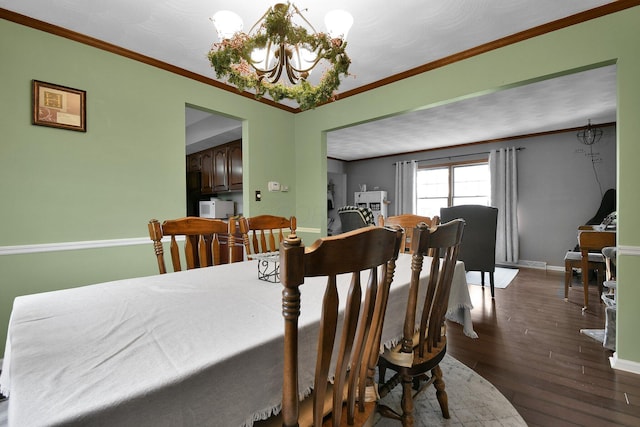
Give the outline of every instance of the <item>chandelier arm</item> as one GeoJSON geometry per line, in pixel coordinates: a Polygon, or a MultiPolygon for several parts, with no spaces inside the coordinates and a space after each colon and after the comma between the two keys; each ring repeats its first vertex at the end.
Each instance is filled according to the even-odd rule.
{"type": "Polygon", "coordinates": [[[272,43],[269,39],[266,49],[265,56],[265,68],[263,69],[256,67],[255,64],[260,62],[251,60],[249,63],[259,76],[261,76],[274,73],[278,66],[277,62],[272,68],[268,68],[268,61],[271,51],[272,43]]]}
{"type": "Polygon", "coordinates": [[[318,54],[316,58],[312,64],[307,68],[303,69],[299,69],[293,66],[291,66],[292,69],[298,73],[310,73],[313,68],[323,59],[323,55],[319,54],[318,54]]]}
{"type": "Polygon", "coordinates": [[[318,33],[317,32],[313,26],[302,14],[295,4],[291,3],[295,11],[304,21],[310,27],[314,34],[314,35],[318,33]]]}
{"type": "Polygon", "coordinates": [[[272,10],[271,6],[252,26],[248,32],[245,34],[250,35],[251,35],[255,28],[258,27],[271,12],[272,10]]]}
{"type": "Polygon", "coordinates": [[[262,70],[255,67],[252,67],[255,69],[256,73],[260,79],[265,78],[271,83],[273,83],[278,80],[276,78],[274,81],[273,77],[277,74],[279,67],[280,64],[275,64],[277,65],[268,70],[262,70]]]}
{"type": "Polygon", "coordinates": [[[300,79],[300,75],[296,71],[296,70],[291,63],[288,58],[285,61],[285,66],[287,74],[287,76],[289,80],[292,84],[296,84],[300,79]]]}
{"type": "Polygon", "coordinates": [[[270,78],[277,72],[278,64],[272,68],[263,70],[250,63],[251,66],[256,72],[259,76],[266,76],[270,78]]]}
{"type": "Polygon", "coordinates": [[[269,74],[268,78],[271,83],[277,82],[282,74],[284,63],[282,57],[286,58],[286,51],[285,47],[282,43],[279,47],[279,53],[278,60],[276,65],[269,74]],[[275,73],[275,78],[274,76],[275,73]]]}

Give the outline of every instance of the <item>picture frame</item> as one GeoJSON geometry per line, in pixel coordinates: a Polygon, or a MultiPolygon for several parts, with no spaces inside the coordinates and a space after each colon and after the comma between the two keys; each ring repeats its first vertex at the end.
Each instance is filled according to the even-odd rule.
{"type": "Polygon", "coordinates": [[[32,80],[32,124],[36,125],[86,132],[86,91],[58,85],[36,80],[32,80]]]}

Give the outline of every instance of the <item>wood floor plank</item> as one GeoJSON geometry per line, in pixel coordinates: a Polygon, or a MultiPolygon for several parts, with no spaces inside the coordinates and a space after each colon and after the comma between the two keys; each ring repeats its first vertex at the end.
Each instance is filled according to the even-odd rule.
{"type": "Polygon", "coordinates": [[[518,410],[529,426],[640,426],[640,375],[611,369],[609,361],[612,352],[593,339],[580,333],[580,329],[604,329],[605,307],[599,302],[596,286],[590,286],[589,309],[582,313],[583,293],[579,278],[574,278],[574,284],[569,291],[569,302],[564,302],[564,273],[532,269],[521,269],[512,284],[505,289],[496,289],[496,297],[492,301],[488,287],[470,286],[470,293],[474,306],[472,318],[479,339],[470,339],[463,334],[459,325],[450,324],[447,331],[449,353],[492,383],[518,410]]]}

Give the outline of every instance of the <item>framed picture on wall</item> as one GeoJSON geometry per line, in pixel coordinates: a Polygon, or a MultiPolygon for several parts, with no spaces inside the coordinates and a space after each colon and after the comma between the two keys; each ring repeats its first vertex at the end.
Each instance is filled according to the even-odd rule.
{"type": "Polygon", "coordinates": [[[71,88],[57,85],[36,80],[32,80],[32,123],[36,125],[60,128],[65,129],[86,132],[86,92],[81,90],[71,88]]]}

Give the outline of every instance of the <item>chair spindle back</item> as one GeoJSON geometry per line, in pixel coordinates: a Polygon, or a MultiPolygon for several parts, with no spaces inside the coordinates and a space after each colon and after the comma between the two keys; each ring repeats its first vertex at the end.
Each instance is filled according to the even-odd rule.
{"type": "Polygon", "coordinates": [[[386,304],[401,240],[401,230],[379,227],[368,227],[335,236],[320,239],[306,249],[299,238],[293,235],[286,239],[280,252],[280,269],[281,281],[284,286],[282,304],[285,327],[284,365],[282,414],[284,426],[310,425],[321,426],[323,417],[331,412],[332,426],[340,425],[344,399],[346,399],[346,420],[352,423],[357,411],[363,411],[365,406],[366,387],[373,385],[374,372],[377,361],[386,304]],[[297,361],[298,320],[301,308],[301,289],[305,277],[326,276],[327,280],[322,308],[315,376],[312,398],[313,406],[312,414],[299,413],[299,402],[297,361]],[[334,369],[331,373],[333,351],[339,346],[334,369]],[[340,294],[345,297],[344,314],[340,314],[340,294]],[[361,272],[368,272],[367,283],[361,283],[361,272]],[[334,377],[333,385],[328,381],[334,377]],[[356,396],[359,404],[356,409],[356,396]]]}

